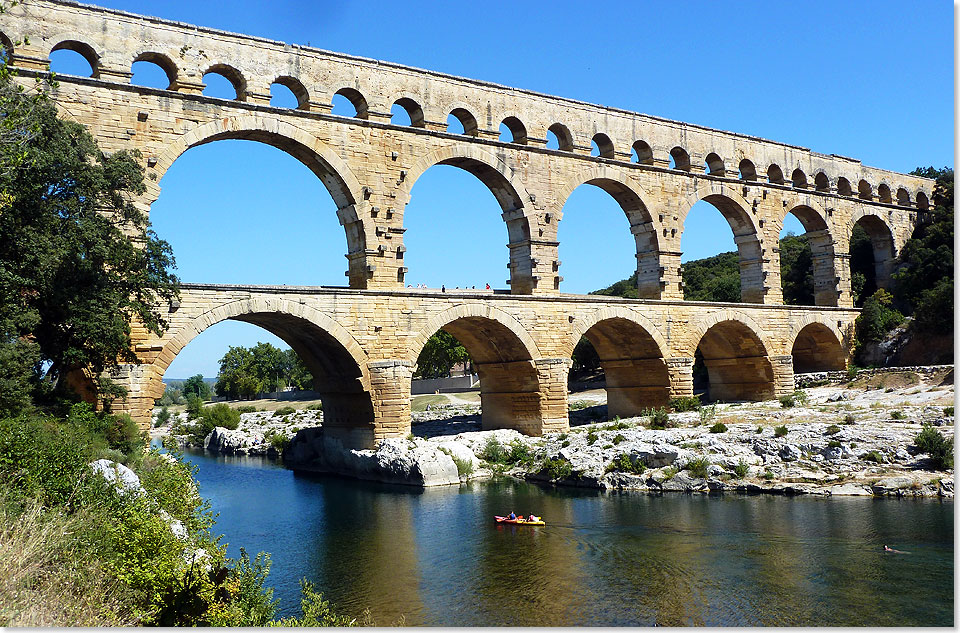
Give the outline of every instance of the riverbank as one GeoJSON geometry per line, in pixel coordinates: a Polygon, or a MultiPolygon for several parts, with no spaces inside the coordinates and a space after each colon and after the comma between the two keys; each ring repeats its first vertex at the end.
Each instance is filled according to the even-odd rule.
{"type": "Polygon", "coordinates": [[[218,429],[205,439],[206,448],[221,452],[269,454],[269,437],[291,438],[283,460],[293,470],[344,474],[364,479],[421,486],[446,485],[504,475],[540,482],[592,488],[665,492],[716,492],[835,495],[953,497],[953,470],[938,471],[914,443],[924,423],[932,425],[948,439],[953,439],[953,368],[938,368],[932,372],[905,371],[866,376],[845,384],[812,387],[798,393],[792,407],[777,401],[710,405],[686,412],[599,422],[606,415],[604,391],[596,390],[571,395],[571,431],[532,438],[507,429],[480,431],[479,406],[462,399],[456,404],[433,404],[414,414],[411,436],[386,441],[375,451],[348,451],[322,434],[322,412],[301,410],[280,416],[267,412],[243,413],[239,430],[230,433],[218,429]]]}

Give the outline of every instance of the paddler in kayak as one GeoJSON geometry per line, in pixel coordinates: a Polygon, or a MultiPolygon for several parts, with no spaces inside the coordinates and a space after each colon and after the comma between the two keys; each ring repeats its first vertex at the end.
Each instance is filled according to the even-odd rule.
{"type": "Polygon", "coordinates": [[[516,514],[512,511],[511,512],[508,517],[511,520],[516,520],[517,518],[516,514]]]}

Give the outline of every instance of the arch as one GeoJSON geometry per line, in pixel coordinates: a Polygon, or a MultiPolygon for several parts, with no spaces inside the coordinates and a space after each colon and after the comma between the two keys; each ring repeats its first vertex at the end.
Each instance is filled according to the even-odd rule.
{"type": "Polygon", "coordinates": [[[463,134],[467,136],[478,137],[479,126],[475,116],[470,111],[463,107],[456,107],[450,113],[450,115],[457,119],[463,127],[463,134]]]}
{"type": "Polygon", "coordinates": [[[548,128],[548,132],[552,132],[556,137],[559,151],[572,152],[574,148],[572,135],[569,129],[564,125],[560,123],[554,123],[548,128]]]}
{"type": "Polygon", "coordinates": [[[52,47],[49,54],[59,50],[69,50],[79,54],[89,63],[91,70],[91,77],[95,78],[99,76],[99,65],[100,55],[94,50],[92,46],[86,43],[71,39],[67,39],[61,41],[52,47]]]}
{"type": "MultiPolygon", "coordinates": [[[[896,247],[893,233],[886,220],[872,210],[859,208],[852,214],[846,237],[848,245],[854,229],[858,225],[863,228],[870,240],[873,258],[873,282],[877,288],[889,288],[896,256],[896,247]]],[[[872,294],[873,290],[867,269],[867,285],[864,290],[865,295],[872,294]]]]}
{"type": "Polygon", "coordinates": [[[611,159],[615,156],[613,143],[607,135],[603,133],[597,133],[592,137],[592,142],[595,143],[597,148],[599,157],[611,159]]]}
{"type": "Polygon", "coordinates": [[[807,188],[808,184],[806,174],[802,170],[798,168],[793,171],[791,178],[793,187],[798,188],[807,188]]]}
{"type": "MultiPolygon", "coordinates": [[[[605,166],[599,166],[594,168],[579,171],[557,192],[557,202],[561,212],[559,218],[562,222],[562,210],[573,191],[583,184],[588,184],[596,186],[607,192],[617,201],[629,220],[631,227],[653,222],[652,216],[643,201],[648,196],[639,183],[628,177],[618,170],[610,169],[605,166]]],[[[653,247],[657,247],[657,237],[655,229],[652,233],[653,247]]]]}
{"type": "Polygon", "coordinates": [[[408,115],[410,119],[410,126],[420,128],[425,127],[425,119],[422,107],[413,99],[409,97],[401,97],[395,101],[393,105],[400,106],[408,115]]]}
{"type": "Polygon", "coordinates": [[[769,358],[770,350],[775,349],[762,333],[761,329],[749,318],[732,310],[721,310],[693,324],[691,336],[693,356],[699,351],[702,356],[709,378],[709,400],[761,400],[773,398],[775,394],[773,367],[769,358]]]}
{"type": "Polygon", "coordinates": [[[791,352],[795,373],[806,373],[820,371],[831,371],[842,370],[846,368],[846,356],[841,342],[842,334],[829,324],[818,320],[812,317],[804,317],[794,328],[789,337],[791,352]]]}
{"type": "Polygon", "coordinates": [[[911,202],[910,195],[909,191],[904,187],[900,187],[897,191],[897,203],[898,205],[907,207],[911,206],[911,202]]]}
{"type": "Polygon", "coordinates": [[[708,174],[718,176],[724,176],[726,171],[723,161],[717,153],[709,153],[705,159],[705,163],[708,174]]]}
{"type": "Polygon", "coordinates": [[[506,126],[511,134],[511,140],[507,142],[523,145],[527,145],[528,141],[527,132],[526,128],[520,120],[515,116],[510,115],[504,118],[501,124],[506,126]]]}
{"type": "Polygon", "coordinates": [[[430,319],[426,327],[417,334],[408,345],[408,357],[414,362],[430,336],[439,329],[444,329],[460,341],[469,353],[480,380],[481,402],[481,423],[483,429],[514,428],[532,435],[542,434],[544,412],[538,371],[535,360],[541,357],[534,341],[515,318],[494,307],[480,304],[463,304],[448,308],[430,319]]]}
{"type": "Polygon", "coordinates": [[[670,155],[673,160],[674,166],[673,168],[682,171],[690,171],[691,167],[689,153],[684,149],[678,146],[676,146],[670,150],[670,155]]]}
{"type": "Polygon", "coordinates": [[[246,101],[247,93],[247,84],[246,80],[240,71],[232,66],[222,63],[216,63],[207,68],[203,73],[203,76],[211,73],[220,75],[227,79],[233,87],[236,93],[235,101],[246,101]]]}
{"type": "Polygon", "coordinates": [[[12,60],[14,52],[14,46],[12,40],[4,33],[0,30],[0,52],[6,59],[8,63],[12,63],[12,60]]]}
{"type": "Polygon", "coordinates": [[[633,143],[632,148],[636,155],[636,162],[639,164],[650,165],[654,164],[653,150],[647,142],[643,140],[638,140],[633,143]]]}
{"type": "Polygon", "coordinates": [[[739,167],[738,165],[741,180],[750,181],[757,181],[757,174],[755,166],[753,162],[747,159],[740,160],[739,167]]]}
{"type": "Polygon", "coordinates": [[[768,182],[776,184],[783,184],[785,180],[782,170],[777,164],[771,164],[767,170],[767,174],[768,182]]]}
{"type": "Polygon", "coordinates": [[[165,54],[152,51],[144,51],[137,54],[131,62],[131,66],[138,62],[147,62],[158,66],[165,74],[169,82],[167,88],[169,90],[174,89],[178,76],[178,68],[171,58],[165,54]]]}
{"type": "Polygon", "coordinates": [[[837,181],[837,193],[842,196],[852,196],[852,186],[850,182],[847,178],[843,177],[839,177],[837,181]]]}
{"type": "Polygon", "coordinates": [[[828,230],[827,219],[827,215],[821,208],[812,206],[810,203],[803,203],[797,202],[790,207],[786,208],[781,219],[781,226],[787,214],[793,214],[801,223],[807,232],[823,231],[828,230]]]}
{"type": "Polygon", "coordinates": [[[333,96],[341,96],[347,99],[356,110],[355,118],[362,119],[367,119],[369,115],[368,103],[365,97],[357,89],[350,87],[343,87],[334,92],[333,96]]]}
{"type": "Polygon", "coordinates": [[[651,340],[657,354],[662,357],[667,357],[669,353],[669,346],[654,323],[640,312],[634,309],[618,306],[606,306],[575,320],[571,334],[566,340],[560,350],[561,355],[570,357],[582,336],[597,324],[607,320],[618,319],[631,322],[643,331],[651,340]]]}
{"type": "Polygon", "coordinates": [[[297,105],[296,109],[301,110],[309,110],[310,101],[308,91],[302,82],[296,78],[288,75],[284,75],[276,78],[272,83],[281,85],[289,89],[297,99],[297,105]]]}
{"type": "Polygon", "coordinates": [[[885,203],[892,203],[892,196],[890,188],[887,184],[881,183],[877,189],[877,195],[880,202],[885,203]]]}
{"type": "Polygon", "coordinates": [[[780,348],[765,334],[765,330],[747,313],[735,308],[725,308],[710,313],[691,322],[688,331],[688,341],[693,344],[688,344],[687,348],[688,356],[692,357],[700,341],[709,329],[718,324],[725,322],[735,322],[747,329],[752,337],[754,337],[766,354],[780,348]]]}
{"type": "Polygon", "coordinates": [[[917,192],[916,199],[916,204],[917,208],[921,210],[925,210],[929,208],[929,202],[927,194],[923,190],[917,192]]]}
{"type": "Polygon", "coordinates": [[[828,192],[830,188],[829,180],[825,173],[820,170],[815,176],[814,180],[815,190],[822,192],[828,192]]]}
{"type": "Polygon", "coordinates": [[[873,192],[872,185],[864,179],[861,179],[858,184],[858,197],[861,199],[872,200],[873,196],[873,192]]]}
{"type": "Polygon", "coordinates": [[[700,186],[695,192],[686,197],[679,207],[679,219],[682,234],[684,222],[689,211],[695,203],[702,200],[710,203],[717,208],[726,219],[737,237],[752,234],[758,234],[758,228],[755,223],[752,215],[747,210],[752,208],[751,204],[732,187],[728,187],[725,183],[711,182],[700,186]]]}
{"type": "MultiPolygon", "coordinates": [[[[481,362],[491,362],[498,357],[502,363],[511,360],[532,360],[542,357],[537,344],[519,321],[507,312],[487,304],[472,303],[451,306],[431,317],[427,323],[407,344],[406,360],[415,363],[426,342],[436,331],[446,328],[449,324],[466,319],[471,321],[484,320],[496,323],[498,330],[497,340],[508,345],[489,349],[490,356],[484,358],[481,362]],[[511,351],[520,353],[511,354],[511,351]]],[[[462,332],[466,338],[474,340],[484,332],[462,332]]],[[[467,342],[462,339],[459,334],[451,331],[465,346],[467,342]]],[[[491,328],[485,328],[487,334],[491,328]]]]}
{"type": "Polygon", "coordinates": [[[236,300],[208,310],[194,317],[185,325],[166,343],[154,364],[161,376],[179,352],[195,337],[211,326],[228,319],[245,321],[264,328],[278,336],[297,350],[293,343],[306,350],[310,345],[299,338],[322,333],[322,344],[331,347],[336,344],[342,354],[336,360],[337,366],[317,366],[320,371],[336,370],[341,373],[344,368],[339,365],[351,365],[348,372],[340,375],[349,376],[351,372],[365,390],[369,389],[368,358],[358,341],[338,322],[326,314],[306,305],[279,297],[253,297],[246,299],[236,300]],[[285,324],[269,315],[279,315],[293,319],[285,324]],[[352,363],[340,362],[349,357],[352,363]]]}
{"type": "MultiPolygon", "coordinates": [[[[834,240],[827,223],[828,214],[821,208],[807,204],[799,203],[787,208],[781,221],[782,227],[787,213],[793,214],[802,224],[809,249],[813,276],[813,304],[820,306],[837,306],[839,298],[837,287],[835,263],[836,254],[834,240]]],[[[781,276],[781,286],[785,287],[785,278],[781,276]]],[[[789,299],[785,296],[784,303],[789,299]]]]}

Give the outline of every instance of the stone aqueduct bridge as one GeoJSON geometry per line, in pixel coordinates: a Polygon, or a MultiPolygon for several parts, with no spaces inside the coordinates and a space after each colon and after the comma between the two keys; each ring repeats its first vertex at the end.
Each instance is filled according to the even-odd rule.
{"type": "Polygon", "coordinates": [[[931,180],[863,166],[859,161],[762,139],[408,67],[63,1],[28,0],[0,15],[0,43],[25,83],[48,72],[51,51],[75,50],[90,62],[91,77],[60,76],[55,97],[63,113],[89,127],[104,151],[140,150],[149,189],[136,203],[146,212],[160,193],[159,181],[174,161],[191,147],[223,139],[248,139],[270,144],[294,156],[314,172],[333,196],[345,235],[349,290],[186,286],[179,306],[169,306],[170,331],[157,340],[136,329],[141,365],[125,369],[129,410],[142,421],[162,387],[159,379],[177,352],[202,329],[226,317],[254,322],[280,335],[308,360],[324,396],[327,422],[357,446],[408,431],[409,372],[426,337],[442,326],[464,341],[480,367],[485,425],[513,424],[533,433],[566,426],[565,379],[573,344],[584,333],[600,352],[607,375],[611,414],[626,414],[675,394],[690,393],[692,357],[698,346],[706,358],[714,397],[767,397],[790,389],[793,365],[814,368],[843,366],[857,312],[852,309],[849,240],[856,223],[871,235],[878,285],[888,284],[892,262],[931,200],[931,180]],[[479,177],[500,203],[505,228],[509,294],[443,294],[404,290],[404,210],[419,176],[436,164],[457,166],[479,177]],[[603,188],[621,205],[635,237],[639,302],[560,294],[562,248],[556,237],[566,198],[584,182],[603,188]],[[742,305],[683,303],[680,240],[687,212],[700,199],[714,204],[728,221],[739,249],[742,305]],[[813,248],[816,307],[782,306],[778,238],[788,212],[801,221],[813,248]],[[131,65],[138,60],[158,64],[170,80],[166,90],[130,85],[131,65]],[[227,77],[236,89],[235,101],[203,96],[203,76],[210,71],[227,77]],[[270,85],[286,85],[300,101],[296,109],[270,107],[270,85]],[[333,96],[344,95],[356,108],[355,118],[330,114],[333,96]],[[408,111],[410,126],[390,123],[393,104],[408,111]],[[448,115],[460,120],[464,133],[447,132],[448,115]],[[510,130],[512,141],[499,141],[501,123],[510,130]],[[558,149],[546,148],[548,131],[557,136],[558,149]]]}

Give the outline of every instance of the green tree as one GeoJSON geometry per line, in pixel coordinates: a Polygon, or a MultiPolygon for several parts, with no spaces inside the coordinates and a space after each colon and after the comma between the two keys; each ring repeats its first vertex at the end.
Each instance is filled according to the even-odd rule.
{"type": "Polygon", "coordinates": [[[290,374],[291,368],[289,357],[284,351],[268,343],[258,342],[251,350],[252,359],[250,368],[254,376],[261,385],[261,391],[278,391],[287,385],[287,379],[290,374]]]}
{"type": "MultiPolygon", "coordinates": [[[[28,90],[13,81],[5,64],[0,65],[0,138],[10,142],[0,142],[0,347],[0,381],[21,383],[29,368],[33,384],[37,386],[42,373],[65,394],[69,375],[85,369],[97,376],[121,363],[137,360],[131,348],[131,322],[137,322],[153,333],[161,334],[165,327],[161,305],[177,296],[178,281],[170,271],[175,265],[169,245],[153,234],[146,216],[130,201],[145,190],[139,156],[124,151],[105,155],[82,125],[59,119],[54,104],[47,94],[48,84],[38,83],[28,90]]],[[[93,385],[103,395],[104,383],[93,385]]]]}
{"type": "Polygon", "coordinates": [[[195,395],[203,401],[211,400],[212,392],[210,386],[205,382],[202,374],[198,374],[189,378],[183,383],[182,392],[184,396],[195,395]]]}
{"type": "Polygon", "coordinates": [[[857,307],[863,306],[866,299],[877,290],[876,282],[875,261],[872,241],[865,229],[857,223],[852,230],[849,247],[852,287],[854,302],[857,307]]]}
{"type": "Polygon", "coordinates": [[[949,168],[936,169],[929,167],[915,169],[912,174],[936,179],[933,195],[933,208],[926,213],[921,214],[919,224],[913,235],[902,248],[898,260],[898,270],[893,276],[893,293],[897,303],[906,313],[914,315],[917,330],[932,332],[953,332],[953,302],[954,180],[953,170],[949,168]]]}
{"type": "Polygon", "coordinates": [[[812,250],[806,237],[789,234],[780,240],[780,258],[782,293],[784,303],[790,305],[815,305],[812,250]]]}
{"type": "Polygon", "coordinates": [[[313,389],[313,376],[309,369],[300,357],[291,349],[286,350],[289,372],[288,383],[296,389],[301,390],[308,390],[313,389]]]}
{"type": "Polygon", "coordinates": [[[249,349],[241,346],[235,347],[231,345],[220,361],[220,367],[217,381],[215,385],[215,390],[218,395],[233,399],[241,397],[249,397],[261,391],[261,385],[258,378],[254,375],[253,362],[253,352],[249,349]]]}
{"type": "Polygon", "coordinates": [[[449,376],[451,368],[458,363],[470,363],[470,356],[466,349],[452,334],[444,330],[440,330],[429,338],[417,360],[417,368],[414,374],[415,378],[436,378],[449,376]]]}

